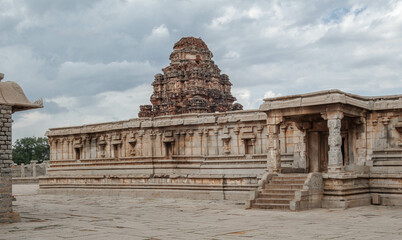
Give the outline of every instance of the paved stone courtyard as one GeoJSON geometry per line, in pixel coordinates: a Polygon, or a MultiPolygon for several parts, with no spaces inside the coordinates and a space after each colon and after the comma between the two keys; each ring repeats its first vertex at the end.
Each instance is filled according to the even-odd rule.
{"type": "Polygon", "coordinates": [[[127,197],[117,197],[42,195],[37,193],[38,185],[13,185],[13,192],[17,199],[14,203],[14,209],[21,214],[21,222],[7,225],[0,225],[0,239],[119,239],[233,239],[384,239],[402,239],[402,207],[395,207],[373,206],[352,208],[347,210],[335,209],[321,209],[299,212],[293,212],[254,210],[245,210],[241,203],[229,201],[190,200],[178,199],[134,199],[127,197]]]}

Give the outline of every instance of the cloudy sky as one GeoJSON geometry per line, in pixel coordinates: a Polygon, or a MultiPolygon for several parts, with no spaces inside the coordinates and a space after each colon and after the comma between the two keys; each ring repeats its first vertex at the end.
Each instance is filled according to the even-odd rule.
{"type": "Polygon", "coordinates": [[[5,79],[19,83],[31,101],[40,98],[44,100],[45,109],[14,114],[14,140],[26,136],[42,136],[48,128],[136,118],[140,104],[149,104],[153,76],[170,63],[168,59],[174,43],[184,36],[201,37],[213,53],[215,61],[224,73],[228,74],[233,84],[233,93],[246,109],[258,108],[264,97],[302,93],[334,88],[362,95],[402,94],[402,1],[253,1],[181,0],[173,1],[101,0],[97,1],[59,0],[0,0],[0,72],[5,73],[5,79]]]}

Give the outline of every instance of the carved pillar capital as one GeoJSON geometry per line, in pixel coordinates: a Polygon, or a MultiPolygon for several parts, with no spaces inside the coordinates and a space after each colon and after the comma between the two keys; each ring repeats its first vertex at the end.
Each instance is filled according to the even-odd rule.
{"type": "Polygon", "coordinates": [[[240,131],[241,130],[237,127],[233,129],[233,131],[235,135],[239,135],[240,131]]]}
{"type": "Polygon", "coordinates": [[[389,125],[390,121],[390,118],[388,117],[383,117],[381,120],[382,123],[384,123],[382,124],[386,126],[389,125]]]}
{"type": "Polygon", "coordinates": [[[325,120],[332,119],[343,119],[344,117],[344,115],[342,111],[338,110],[325,110],[327,111],[323,112],[320,113],[322,118],[325,120]]]}

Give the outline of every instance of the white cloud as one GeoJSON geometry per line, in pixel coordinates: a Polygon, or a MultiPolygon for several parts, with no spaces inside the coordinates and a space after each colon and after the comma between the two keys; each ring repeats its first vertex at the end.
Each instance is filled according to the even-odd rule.
{"type": "Polygon", "coordinates": [[[62,96],[49,99],[45,99],[45,109],[40,109],[32,111],[22,112],[14,114],[13,137],[14,140],[27,136],[43,136],[48,129],[57,127],[72,126],[102,122],[125,120],[132,118],[136,118],[139,110],[139,105],[145,104],[149,104],[149,98],[152,93],[152,89],[150,85],[141,85],[134,88],[130,88],[123,91],[106,91],[95,95],[91,97],[90,101],[86,102],[80,97],[62,96]],[[46,102],[53,102],[64,109],[62,111],[52,112],[46,112],[46,102]]]}
{"type": "Polygon", "coordinates": [[[226,53],[223,58],[230,59],[236,59],[240,58],[240,54],[238,52],[234,51],[230,51],[226,53]]]}
{"type": "Polygon", "coordinates": [[[253,7],[249,9],[246,13],[248,17],[253,19],[257,19],[261,18],[264,14],[262,10],[259,8],[257,7],[253,7]]]}
{"type": "Polygon", "coordinates": [[[20,129],[24,128],[24,129],[28,128],[32,128],[32,126],[36,125],[44,120],[49,118],[49,115],[38,111],[32,111],[28,112],[23,112],[18,121],[14,122],[13,126],[15,130],[16,129],[20,129]]]}
{"type": "Polygon", "coordinates": [[[223,9],[223,15],[217,17],[212,20],[209,26],[212,28],[219,28],[236,20],[245,19],[250,19],[257,20],[261,18],[265,13],[258,7],[254,6],[245,10],[242,10],[238,8],[232,6],[228,6],[223,9]]]}
{"type": "Polygon", "coordinates": [[[166,28],[165,24],[161,24],[161,25],[152,29],[152,32],[150,37],[153,38],[159,38],[168,37],[169,35],[169,31],[167,27],[166,28]]]}
{"type": "Polygon", "coordinates": [[[244,109],[257,109],[262,103],[262,97],[257,95],[258,94],[253,94],[251,90],[246,88],[234,88],[232,89],[232,93],[237,99],[237,103],[238,101],[241,105],[242,104],[244,109]]]}
{"type": "Polygon", "coordinates": [[[282,94],[278,93],[274,93],[274,92],[270,90],[266,92],[265,91],[264,98],[273,98],[282,96],[282,94]]]}
{"type": "Polygon", "coordinates": [[[216,28],[220,26],[221,25],[229,23],[235,19],[237,14],[237,9],[233,8],[235,7],[230,6],[230,7],[225,8],[224,13],[223,15],[212,20],[211,27],[216,28]]]}

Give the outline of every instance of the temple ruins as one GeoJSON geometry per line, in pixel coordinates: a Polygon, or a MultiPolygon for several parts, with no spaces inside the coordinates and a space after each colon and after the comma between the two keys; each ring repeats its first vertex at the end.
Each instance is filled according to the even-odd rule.
{"type": "Polygon", "coordinates": [[[152,105],[140,105],[139,117],[151,117],[189,113],[209,113],[242,110],[242,105],[238,103],[232,104],[237,99],[231,95],[231,85],[228,75],[224,74],[220,74],[221,70],[214,63],[211,59],[213,55],[204,42],[200,38],[184,37],[174,45],[174,50],[170,56],[171,62],[169,66],[163,69],[164,74],[156,74],[154,82],[152,83],[154,91],[151,97],[151,101],[152,105]]]}
{"type": "Polygon", "coordinates": [[[149,197],[175,197],[199,199],[245,199],[247,208],[258,208],[298,210],[316,208],[349,207],[373,204],[386,205],[402,205],[402,95],[374,97],[365,97],[334,90],[265,99],[258,110],[243,110],[231,94],[231,84],[227,75],[223,74],[211,59],[212,53],[201,39],[186,37],[175,44],[170,58],[171,64],[163,70],[163,74],[157,74],[153,83],[152,105],[141,105],[138,118],[121,121],[70,127],[52,128],[45,134],[49,139],[51,154],[50,166],[46,175],[39,180],[41,193],[123,195],[149,197]]]}

